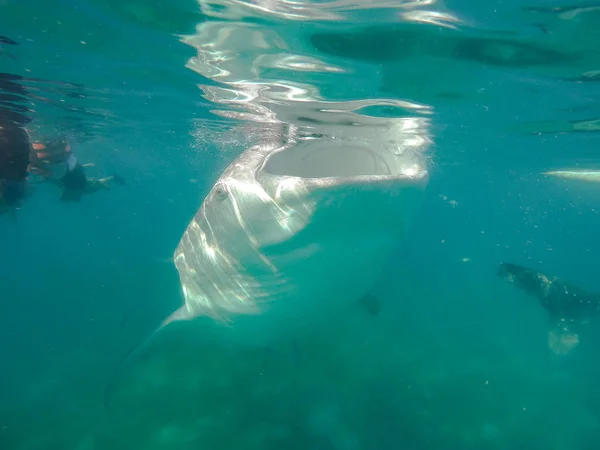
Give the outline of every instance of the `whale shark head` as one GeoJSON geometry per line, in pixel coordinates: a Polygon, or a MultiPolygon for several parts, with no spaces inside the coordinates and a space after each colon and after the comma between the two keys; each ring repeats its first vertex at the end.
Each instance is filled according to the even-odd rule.
{"type": "Polygon", "coordinates": [[[212,188],[185,232],[174,254],[174,261],[179,273],[185,304],[164,322],[207,316],[234,324],[239,316],[269,316],[269,326],[278,322],[287,329],[303,320],[303,313],[316,315],[341,302],[356,301],[366,293],[375,281],[402,235],[407,222],[417,207],[428,178],[427,169],[418,158],[396,153],[383,145],[325,139],[287,139],[285,143],[273,140],[249,148],[226,169],[212,188]]]}

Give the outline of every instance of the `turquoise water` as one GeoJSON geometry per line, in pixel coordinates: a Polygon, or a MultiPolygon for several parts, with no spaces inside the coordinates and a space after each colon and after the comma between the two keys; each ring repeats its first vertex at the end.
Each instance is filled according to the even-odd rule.
{"type": "Polygon", "coordinates": [[[94,177],[119,173],[128,183],[84,198],[81,203],[60,203],[56,187],[40,183],[14,218],[0,215],[0,449],[166,449],[303,448],[331,450],[386,449],[596,449],[600,445],[599,324],[592,321],[581,335],[579,346],[567,356],[552,354],[547,345],[548,316],[538,302],[496,276],[498,262],[510,261],[567,279],[591,292],[600,292],[597,276],[599,184],[543,176],[549,170],[598,169],[600,5],[536,0],[489,1],[337,2],[247,2],[258,7],[245,9],[242,2],[0,0],[0,34],[16,43],[0,43],[0,72],[26,78],[13,81],[28,91],[18,99],[0,97],[3,109],[26,106],[33,137],[66,133],[80,161],[95,164],[87,172],[94,177]],[[353,304],[297,342],[273,342],[268,348],[244,349],[208,337],[194,321],[168,329],[123,367],[108,409],[104,403],[104,388],[125,353],[182,303],[178,275],[170,259],[186,227],[222,170],[241,152],[270,133],[269,117],[336,138],[375,141],[365,123],[410,124],[420,144],[409,144],[403,132],[391,137],[423,153],[430,175],[429,187],[398,254],[391,260],[373,292],[381,304],[376,318],[353,304]],[[355,110],[354,127],[323,114],[308,124],[301,119],[324,109],[355,110]]]}

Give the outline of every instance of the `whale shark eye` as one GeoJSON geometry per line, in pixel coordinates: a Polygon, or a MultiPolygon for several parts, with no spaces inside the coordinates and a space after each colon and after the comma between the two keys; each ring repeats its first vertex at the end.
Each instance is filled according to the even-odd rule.
{"type": "Polygon", "coordinates": [[[228,193],[224,186],[220,185],[216,185],[214,191],[215,198],[222,201],[228,197],[228,193]]]}

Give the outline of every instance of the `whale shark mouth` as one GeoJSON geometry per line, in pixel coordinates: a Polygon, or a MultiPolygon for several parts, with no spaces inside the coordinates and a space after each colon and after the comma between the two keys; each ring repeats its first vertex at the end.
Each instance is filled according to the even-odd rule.
{"type": "Polygon", "coordinates": [[[364,142],[346,142],[330,140],[300,142],[294,146],[272,154],[266,160],[262,170],[272,175],[316,179],[331,178],[339,180],[368,179],[421,178],[426,172],[424,167],[413,154],[406,152],[398,155],[381,143],[374,145],[364,142]]]}

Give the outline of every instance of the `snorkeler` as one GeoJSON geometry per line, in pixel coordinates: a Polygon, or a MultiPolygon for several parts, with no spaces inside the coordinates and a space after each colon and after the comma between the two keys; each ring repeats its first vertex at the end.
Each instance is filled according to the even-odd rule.
{"type": "Polygon", "coordinates": [[[18,207],[26,194],[26,188],[28,172],[28,167],[30,160],[31,143],[29,135],[25,128],[11,121],[3,120],[0,113],[0,214],[6,212],[9,208],[18,207]]]}
{"type": "Polygon", "coordinates": [[[77,160],[66,138],[59,138],[44,143],[36,142],[32,145],[32,151],[30,171],[62,188],[61,201],[80,201],[82,196],[93,193],[103,189],[110,190],[109,181],[114,181],[120,184],[125,184],[123,178],[115,175],[103,178],[87,178],[84,168],[94,165],[90,164],[81,165],[77,160]],[[63,172],[62,176],[55,175],[58,168],[63,172]]]}
{"type": "Polygon", "coordinates": [[[33,142],[32,148],[29,171],[45,179],[51,179],[55,176],[53,170],[62,163],[66,163],[71,154],[71,148],[68,142],[65,138],[58,138],[43,143],[39,142],[33,142]]]}
{"type": "MultiPolygon", "coordinates": [[[[18,208],[28,193],[27,186],[27,169],[29,162],[31,146],[31,140],[25,126],[31,121],[28,115],[29,109],[25,106],[19,103],[27,94],[26,90],[20,83],[24,77],[7,73],[0,73],[0,214],[18,208]]],[[[2,35],[0,39],[3,43],[13,44],[15,42],[2,35]]]]}
{"type": "Polygon", "coordinates": [[[88,178],[85,173],[84,166],[78,163],[72,154],[67,162],[67,173],[57,181],[63,189],[60,201],[73,201],[80,202],[82,195],[91,194],[103,189],[110,190],[109,182],[114,181],[122,185],[126,184],[124,179],[116,175],[100,178],[88,178]]]}

